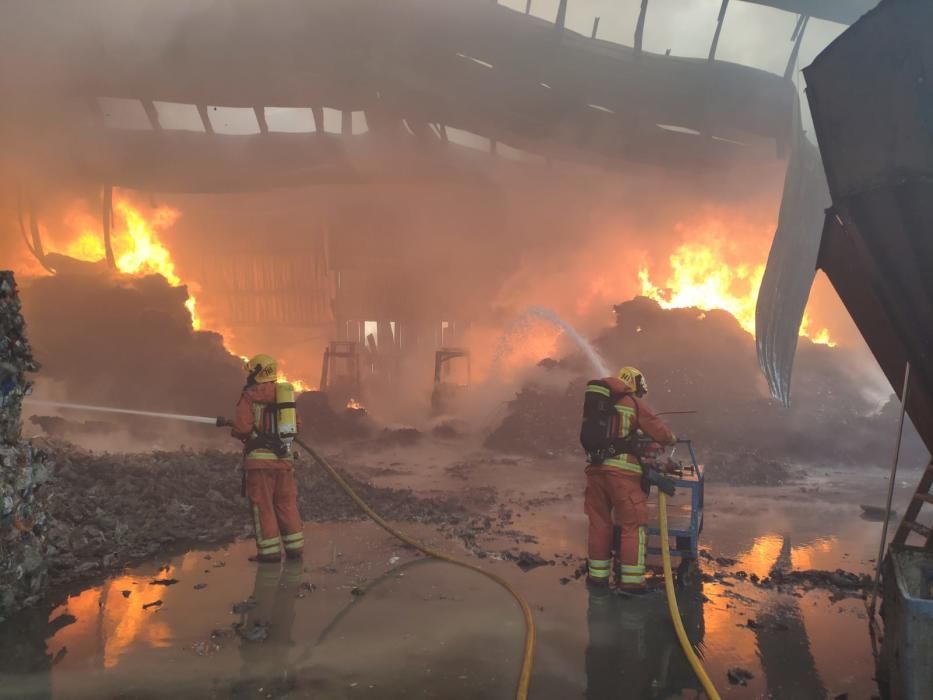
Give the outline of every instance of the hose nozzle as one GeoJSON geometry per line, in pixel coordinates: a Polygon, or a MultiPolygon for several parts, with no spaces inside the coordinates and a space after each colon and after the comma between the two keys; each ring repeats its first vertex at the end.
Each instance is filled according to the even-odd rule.
{"type": "Polygon", "coordinates": [[[233,424],[231,419],[219,415],[216,419],[216,427],[220,428],[225,427],[232,427],[233,424]]]}

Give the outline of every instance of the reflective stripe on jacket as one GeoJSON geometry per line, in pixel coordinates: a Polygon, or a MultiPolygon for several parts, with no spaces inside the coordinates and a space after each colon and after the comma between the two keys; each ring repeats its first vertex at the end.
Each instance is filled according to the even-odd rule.
{"type": "MultiPolygon", "coordinates": [[[[635,431],[640,431],[653,440],[661,444],[673,444],[676,439],[673,433],[660,418],[656,416],[643,400],[629,393],[625,393],[616,403],[615,407],[619,415],[619,437],[626,437],[635,431]]],[[[636,457],[631,454],[624,454],[604,460],[601,466],[607,466],[623,470],[638,475],[642,475],[642,469],[636,457]]],[[[610,386],[613,393],[621,393],[625,391],[625,387],[620,380],[614,377],[604,379],[610,386]]]]}

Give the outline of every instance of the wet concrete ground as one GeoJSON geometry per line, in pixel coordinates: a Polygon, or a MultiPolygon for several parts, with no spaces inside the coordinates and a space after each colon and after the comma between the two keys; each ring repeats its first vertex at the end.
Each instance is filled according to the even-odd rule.
{"type": "MultiPolygon", "coordinates": [[[[308,554],[303,566],[270,567],[249,562],[251,542],[237,542],[226,548],[193,551],[147,564],[77,593],[51,609],[39,607],[0,625],[0,698],[199,698],[203,697],[428,698],[512,698],[525,634],[520,613],[507,593],[486,579],[464,569],[423,559],[368,522],[307,526],[308,554]],[[233,612],[234,604],[251,599],[255,602],[233,612]],[[177,579],[174,585],[152,584],[157,579],[177,579]]],[[[885,473],[820,468],[801,483],[766,489],[707,484],[704,549],[737,562],[724,566],[703,559],[703,570],[725,576],[680,593],[685,624],[723,698],[869,698],[877,693],[864,602],[858,598],[833,599],[825,589],[774,591],[733,576],[738,570],[764,577],[781,558],[796,568],[871,572],[881,525],[860,519],[859,503],[883,504],[885,473]],[[746,686],[730,685],[726,671],[738,666],[753,674],[746,686]]],[[[699,686],[678,647],[662,594],[639,600],[591,596],[572,573],[584,549],[586,523],[582,511],[583,474],[578,464],[497,457],[457,445],[390,449],[349,468],[379,485],[409,486],[422,493],[472,493],[478,488],[495,489],[490,513],[505,504],[514,511],[512,528],[536,539],[519,543],[493,531],[477,539],[491,555],[480,561],[512,581],[532,604],[539,633],[532,698],[699,698],[699,686]],[[495,554],[513,548],[538,553],[556,563],[526,572],[495,554]]],[[[429,527],[405,522],[400,527],[447,553],[471,557],[462,544],[429,527]]],[[[896,495],[901,513],[917,477],[904,471],[896,495]]]]}

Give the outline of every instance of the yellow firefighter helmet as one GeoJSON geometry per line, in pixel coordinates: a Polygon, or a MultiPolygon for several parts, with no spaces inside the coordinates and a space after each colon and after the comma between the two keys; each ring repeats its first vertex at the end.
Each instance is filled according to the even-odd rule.
{"type": "Polygon", "coordinates": [[[627,366],[620,369],[618,373],[618,379],[622,381],[628,391],[633,394],[640,397],[647,393],[647,384],[643,373],[635,367],[627,366]]]}
{"type": "Polygon", "coordinates": [[[260,383],[276,381],[277,377],[277,363],[274,358],[266,354],[258,354],[247,361],[247,370],[252,378],[256,383],[260,383]]]}

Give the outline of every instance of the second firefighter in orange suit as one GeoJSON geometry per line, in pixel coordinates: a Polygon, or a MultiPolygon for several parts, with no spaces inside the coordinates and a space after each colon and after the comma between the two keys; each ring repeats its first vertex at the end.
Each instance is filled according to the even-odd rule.
{"type": "MultiPolygon", "coordinates": [[[[244,465],[246,494],[250,504],[254,524],[258,561],[279,562],[283,553],[290,558],[302,558],[304,545],[303,526],[297,503],[297,487],[293,473],[294,461],[290,450],[276,450],[276,440],[280,439],[282,411],[290,406],[279,402],[283,388],[290,389],[290,385],[277,385],[277,363],[269,355],[258,355],[248,362],[249,377],[237,404],[231,434],[245,443],[244,465]],[[265,445],[263,437],[270,439],[265,445]]],[[[292,394],[289,415],[294,417],[294,399],[292,394]]],[[[297,421],[291,431],[297,432],[297,421]]]]}
{"type": "MultiPolygon", "coordinates": [[[[621,527],[621,537],[617,547],[618,556],[617,569],[622,589],[637,592],[645,589],[645,566],[647,515],[647,494],[642,489],[642,470],[636,455],[623,453],[607,459],[598,465],[589,464],[586,468],[587,481],[584,508],[589,520],[588,549],[588,584],[599,586],[608,585],[612,569],[611,555],[613,524],[621,527]]],[[[635,368],[625,366],[617,376],[605,379],[613,394],[621,396],[614,402],[618,416],[618,436],[623,439],[638,431],[662,445],[673,444],[676,438],[667,426],[655,415],[641,398],[648,390],[643,374],[635,368]]]]}

